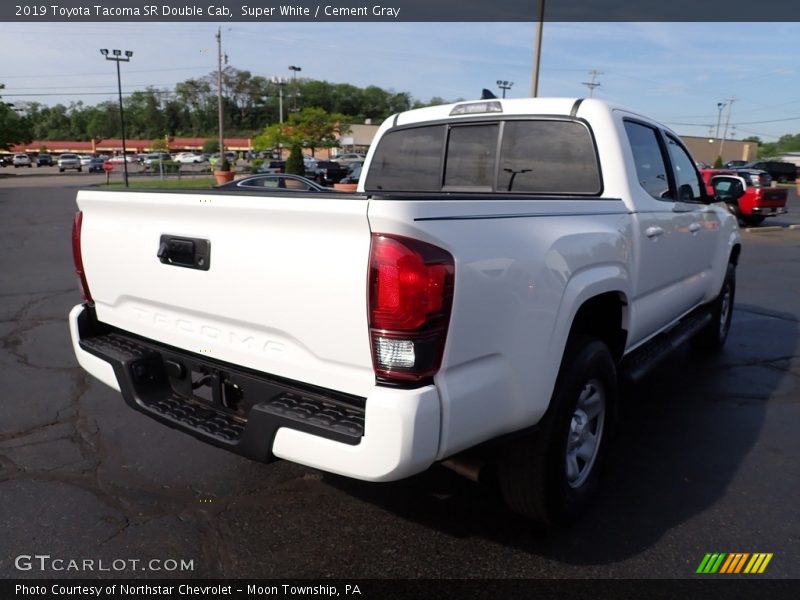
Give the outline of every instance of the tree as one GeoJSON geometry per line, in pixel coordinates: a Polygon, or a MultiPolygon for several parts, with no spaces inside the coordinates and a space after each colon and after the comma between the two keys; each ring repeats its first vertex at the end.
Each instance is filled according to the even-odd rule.
{"type": "MultiPolygon", "coordinates": [[[[9,150],[14,144],[27,143],[31,141],[30,129],[27,120],[19,116],[13,108],[4,102],[0,95],[0,149],[9,150]]],[[[0,90],[4,88],[4,84],[0,84],[0,90]]]]}
{"type": "Polygon", "coordinates": [[[206,154],[211,154],[219,152],[219,143],[218,139],[207,139],[204,143],[202,147],[202,152],[206,154]]]}
{"type": "Polygon", "coordinates": [[[293,131],[291,127],[285,123],[275,123],[265,128],[262,133],[254,137],[252,143],[255,150],[260,151],[276,149],[297,140],[292,137],[293,131]]]}
{"type": "Polygon", "coordinates": [[[275,124],[268,127],[259,135],[254,138],[253,145],[256,150],[263,150],[296,144],[303,148],[308,148],[312,150],[312,156],[315,148],[330,148],[339,146],[338,137],[351,129],[345,123],[345,115],[334,113],[329,113],[320,108],[305,108],[300,112],[291,114],[288,122],[275,124]]]}
{"type": "Polygon", "coordinates": [[[151,147],[154,152],[168,152],[168,142],[162,137],[152,139],[151,147]]]}

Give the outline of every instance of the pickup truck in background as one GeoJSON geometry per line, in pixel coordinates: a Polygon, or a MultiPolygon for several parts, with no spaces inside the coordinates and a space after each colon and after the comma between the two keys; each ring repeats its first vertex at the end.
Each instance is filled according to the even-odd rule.
{"type": "Polygon", "coordinates": [[[743,192],[732,196],[728,194],[724,196],[726,203],[731,211],[743,225],[754,226],[760,225],[767,217],[776,216],[787,212],[786,206],[788,198],[788,190],[784,188],[772,187],[772,178],[766,171],[744,168],[722,170],[718,169],[702,169],[701,173],[709,195],[715,195],[713,183],[718,176],[734,176],[739,178],[739,183],[743,192]]]}
{"type": "MultiPolygon", "coordinates": [[[[211,444],[264,462],[279,458],[370,482],[397,480],[425,470],[435,462],[468,469],[467,449],[496,461],[500,490],[511,508],[541,525],[561,525],[579,516],[595,494],[618,407],[620,381],[638,381],[683,341],[708,350],[722,347],[728,335],[735,293],[735,272],[741,246],[736,218],[711,195],[678,135],[643,115],[593,99],[495,99],[431,107],[397,114],[382,124],[365,162],[357,193],[249,193],[80,190],[73,230],[73,253],[84,301],[69,313],[73,346],[81,367],[119,392],[131,408],[211,444]]],[[[736,196],[736,176],[719,176],[714,185],[730,197],[736,196]]]]}

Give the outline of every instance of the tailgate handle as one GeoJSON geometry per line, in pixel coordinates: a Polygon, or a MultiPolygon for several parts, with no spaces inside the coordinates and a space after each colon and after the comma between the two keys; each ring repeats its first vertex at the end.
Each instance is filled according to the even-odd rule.
{"type": "Polygon", "coordinates": [[[208,270],[210,266],[210,241],[206,239],[185,237],[167,234],[161,234],[157,256],[162,264],[202,270],[208,270]]]}

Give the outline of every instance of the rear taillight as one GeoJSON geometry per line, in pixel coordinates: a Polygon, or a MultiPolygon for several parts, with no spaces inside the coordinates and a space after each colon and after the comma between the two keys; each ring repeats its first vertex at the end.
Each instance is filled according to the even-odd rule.
{"type": "Polygon", "coordinates": [[[455,266],[452,255],[445,250],[424,242],[394,235],[373,234],[370,255],[369,290],[369,321],[373,364],[377,379],[384,382],[418,382],[433,376],[439,369],[445,344],[452,305],[455,266]]]}
{"type": "Polygon", "coordinates": [[[78,211],[75,215],[73,223],[72,234],[72,245],[74,265],[79,281],[80,291],[86,303],[93,304],[93,300],[89,289],[85,274],[82,260],[81,243],[82,211],[78,211]]]}

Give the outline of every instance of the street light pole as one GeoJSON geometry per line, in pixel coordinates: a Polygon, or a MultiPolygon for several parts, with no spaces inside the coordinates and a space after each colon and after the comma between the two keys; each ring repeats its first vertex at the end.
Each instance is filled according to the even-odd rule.
{"type": "Polygon", "coordinates": [[[497,80],[496,82],[498,87],[502,90],[502,98],[504,99],[506,96],[506,91],[511,89],[514,83],[509,81],[503,80],[497,80]]]}
{"type": "Polygon", "coordinates": [[[221,39],[221,28],[219,28],[216,37],[218,48],[218,69],[217,78],[218,88],[217,92],[218,106],[218,136],[219,154],[218,163],[220,168],[225,160],[225,155],[223,127],[224,122],[222,98],[222,63],[223,57],[221,39]]]}
{"type": "Polygon", "coordinates": [[[124,113],[121,88],[121,79],[120,62],[129,62],[131,57],[133,56],[133,52],[128,50],[124,51],[124,57],[122,56],[123,52],[117,49],[112,50],[109,56],[109,49],[100,49],[101,54],[108,60],[116,61],[116,65],[118,84],[118,93],[120,113],[122,150],[123,156],[124,185],[127,189],[128,185],[127,153],[126,148],[125,130],[124,113]]]}
{"type": "Polygon", "coordinates": [[[296,76],[298,72],[302,71],[302,68],[294,65],[291,65],[287,68],[294,73],[292,74],[293,96],[293,111],[297,111],[297,97],[298,93],[296,81],[296,76]]]}

